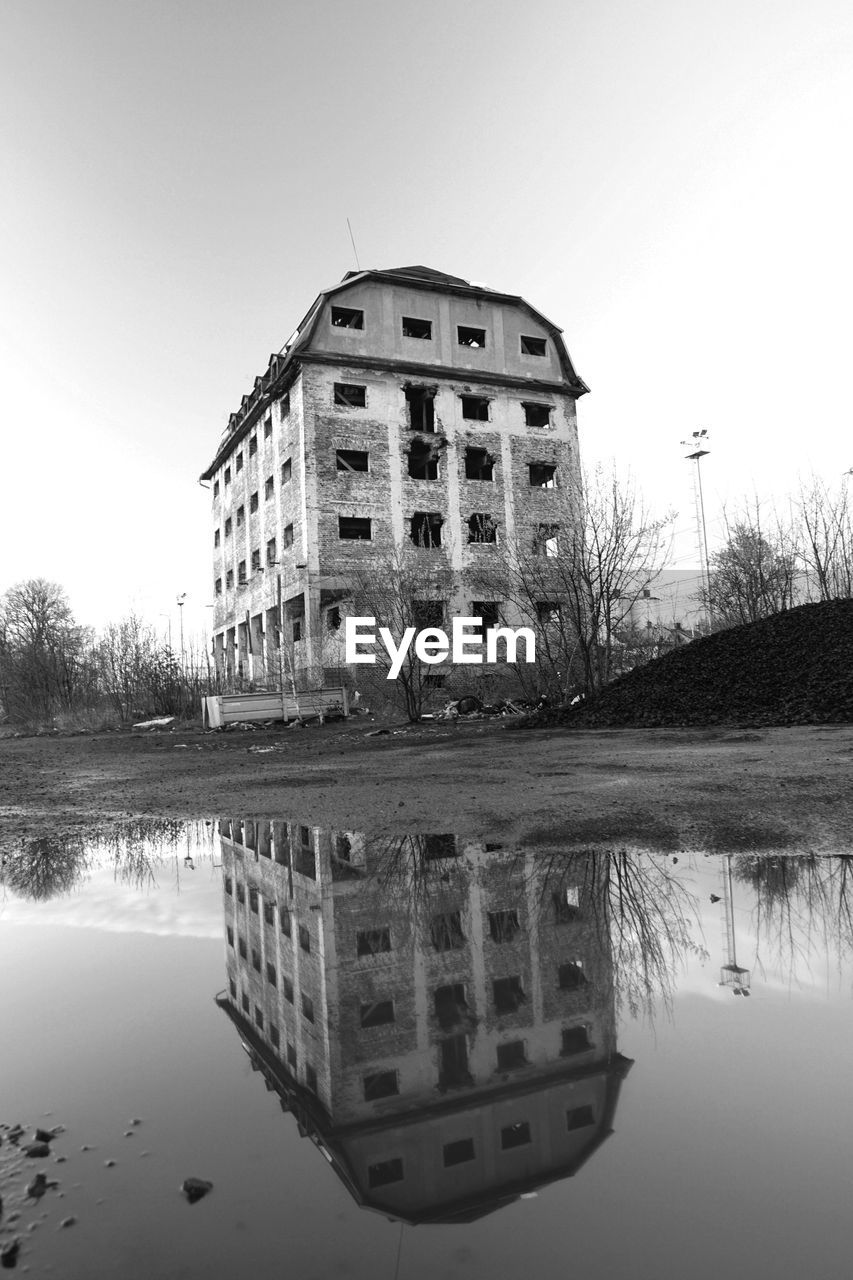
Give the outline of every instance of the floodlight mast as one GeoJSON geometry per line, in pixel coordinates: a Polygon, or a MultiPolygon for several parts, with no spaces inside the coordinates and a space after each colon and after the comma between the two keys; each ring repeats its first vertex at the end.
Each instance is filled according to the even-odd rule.
{"type": "Polygon", "coordinates": [[[706,523],[701,475],[701,459],[709,454],[707,429],[700,429],[692,432],[691,439],[680,443],[692,451],[685,456],[687,460],[695,461],[695,490],[697,498],[697,527],[702,575],[706,592],[706,613],[709,629],[713,629],[713,612],[711,598],[711,584],[706,523]]]}

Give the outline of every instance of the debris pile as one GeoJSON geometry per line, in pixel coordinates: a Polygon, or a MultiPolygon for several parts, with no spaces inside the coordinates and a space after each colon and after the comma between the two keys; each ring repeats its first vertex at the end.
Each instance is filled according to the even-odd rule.
{"type": "Polygon", "coordinates": [[[542,712],[526,720],[527,725],[560,723],[576,727],[775,725],[853,722],[853,599],[804,605],[759,621],[701,638],[617,679],[595,697],[574,706],[542,712]]]}

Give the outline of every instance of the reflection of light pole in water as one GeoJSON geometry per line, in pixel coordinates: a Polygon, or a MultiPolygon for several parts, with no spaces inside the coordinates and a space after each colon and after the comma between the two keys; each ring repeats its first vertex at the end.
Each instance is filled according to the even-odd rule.
{"type": "Polygon", "coordinates": [[[732,872],[732,855],[725,855],[722,868],[724,911],[727,963],[721,967],[720,986],[729,987],[735,995],[750,996],[750,971],[738,965],[736,953],[736,940],[734,914],[732,872]]]}
{"type": "Polygon", "coordinates": [[[703,446],[708,443],[708,433],[707,429],[693,431],[691,440],[681,442],[682,446],[687,447],[693,451],[686,455],[687,460],[692,460],[696,463],[697,525],[699,538],[701,566],[706,594],[706,610],[709,629],[713,627],[713,615],[711,599],[711,586],[706,526],[700,464],[701,458],[708,455],[709,449],[703,446]]]}

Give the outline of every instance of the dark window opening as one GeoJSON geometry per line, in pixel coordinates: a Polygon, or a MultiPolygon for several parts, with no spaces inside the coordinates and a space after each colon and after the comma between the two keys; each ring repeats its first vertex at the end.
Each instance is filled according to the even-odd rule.
{"type": "Polygon", "coordinates": [[[484,348],[486,344],[486,330],[467,326],[457,326],[458,345],[470,348],[484,348]]]}
{"type": "Polygon", "coordinates": [[[526,1000],[519,975],[493,980],[493,996],[496,1009],[500,1013],[508,1013],[515,1012],[526,1000]]]}
{"type": "Polygon", "coordinates": [[[270,1039],[272,1044],[275,1048],[279,1048],[280,1044],[280,1034],[278,1026],[271,1022],[269,1026],[270,1039]]]}
{"type": "Polygon", "coordinates": [[[465,474],[467,480],[493,481],[494,457],[485,449],[468,447],[465,453],[465,474]]]}
{"type": "Polygon", "coordinates": [[[226,574],[226,588],[230,590],[233,588],[234,582],[234,575],[233,570],[228,570],[226,574]]]}
{"type": "Polygon", "coordinates": [[[251,457],[256,455],[258,446],[257,443],[257,437],[253,433],[249,440],[249,456],[251,457]]]}
{"type": "Polygon", "coordinates": [[[336,466],[338,471],[347,472],[369,472],[368,451],[364,450],[336,449],[336,466]]]}
{"type": "Polygon", "coordinates": [[[558,538],[560,526],[555,524],[539,524],[533,546],[534,552],[538,554],[543,554],[547,557],[552,558],[557,557],[559,553],[559,545],[558,538]]]}
{"type": "Polygon", "coordinates": [[[468,420],[483,421],[489,421],[489,399],[481,397],[464,395],[461,397],[463,418],[468,420]]]}
{"type": "Polygon", "coordinates": [[[234,934],[232,926],[227,926],[226,933],[229,946],[234,947],[234,934]]]}
{"type": "Polygon", "coordinates": [[[220,494],[220,481],[216,480],[213,486],[213,496],[214,500],[219,498],[220,494]]]}
{"type": "Polygon", "coordinates": [[[338,522],[339,526],[339,540],[357,540],[370,541],[372,537],[372,522],[370,517],[347,517],[339,516],[338,522]]]}
{"type": "Polygon", "coordinates": [[[432,338],[432,322],[427,319],[422,319],[404,316],[402,319],[402,332],[404,337],[428,340],[432,338]]]}
{"type": "Polygon", "coordinates": [[[248,994],[242,993],[241,1001],[243,1012],[248,1014],[250,1008],[250,1004],[248,994]]]}
{"type": "Polygon", "coordinates": [[[382,1187],[404,1179],[404,1170],[402,1158],[392,1158],[369,1165],[367,1170],[368,1178],[368,1184],[371,1189],[382,1187]]]}
{"type": "Polygon", "coordinates": [[[408,473],[411,478],[426,480],[437,480],[439,476],[439,466],[437,453],[428,443],[415,439],[408,450],[408,473]]]}
{"type": "Polygon", "coordinates": [[[559,623],[561,616],[561,609],[559,604],[549,602],[541,601],[536,603],[536,610],[537,622],[541,625],[550,625],[559,623]]]}
{"type": "Polygon", "coordinates": [[[215,580],[215,595],[219,597],[222,593],[223,586],[221,576],[215,580]]]}
{"type": "Polygon", "coordinates": [[[291,481],[292,473],[292,459],[288,459],[283,462],[281,469],[281,483],[286,484],[291,481]]]}
{"type": "Polygon", "coordinates": [[[268,962],[266,964],[266,976],[269,984],[275,986],[277,985],[277,978],[276,969],[274,965],[268,962]]]}
{"type": "Polygon", "coordinates": [[[306,926],[300,924],[298,927],[298,937],[299,945],[303,951],[310,954],[311,948],[310,935],[306,926]]]}
{"type": "Polygon", "coordinates": [[[259,571],[261,567],[260,552],[260,548],[252,549],[251,558],[251,567],[253,572],[259,571]]]}
{"type": "Polygon", "coordinates": [[[266,545],[266,561],[267,565],[272,565],[276,564],[277,552],[276,538],[271,538],[266,545]]]}
{"type": "Polygon", "coordinates": [[[279,405],[280,411],[280,415],[282,419],[288,416],[290,412],[290,396],[288,391],[281,399],[279,405]]]}
{"type": "Polygon", "coordinates": [[[305,1080],[306,1086],[312,1093],[317,1094],[318,1081],[316,1069],[310,1064],[306,1064],[305,1071],[305,1080]]]}
{"type": "Polygon", "coordinates": [[[559,924],[575,922],[580,915],[577,889],[573,887],[568,887],[562,890],[553,892],[553,901],[555,913],[555,923],[559,924]]]}
{"type": "MultiPolygon", "coordinates": [[[[443,628],[445,620],[445,602],[440,600],[413,599],[411,603],[412,624],[419,630],[430,628],[443,628]]],[[[425,848],[428,842],[437,838],[433,836],[425,836],[425,848]]],[[[453,850],[451,856],[455,856],[455,840],[453,850]]],[[[440,835],[437,839],[443,839],[440,835]]],[[[450,839],[454,839],[451,835],[450,839]]]]}
{"type": "Polygon", "coordinates": [[[334,383],[334,404],[347,407],[366,407],[366,387],[361,385],[334,383]]]}
{"type": "Polygon", "coordinates": [[[360,1005],[360,1024],[362,1028],[369,1028],[395,1023],[395,1015],[393,1001],[385,1000],[360,1005]]]}
{"type": "Polygon", "coordinates": [[[263,424],[264,430],[264,439],[266,440],[270,439],[272,432],[272,419],[271,416],[265,419],[263,424]]]}
{"type": "Polygon", "coordinates": [[[442,1028],[447,1030],[461,1023],[467,1011],[467,1006],[464,984],[459,983],[438,987],[434,993],[434,1006],[436,1017],[442,1028]]]}
{"type": "Polygon", "coordinates": [[[325,616],[326,630],[333,633],[339,631],[341,627],[341,612],[339,606],[334,606],[327,610],[325,616]]]}
{"type": "Polygon", "coordinates": [[[490,933],[492,940],[497,943],[511,942],[520,930],[520,926],[517,909],[508,909],[488,913],[490,933]]]}
{"type": "Polygon", "coordinates": [[[295,1072],[297,1068],[297,1053],[294,1043],[287,1041],[286,1054],[288,1066],[295,1072]]]}
{"type": "Polygon", "coordinates": [[[481,619],[481,626],[471,628],[472,634],[478,630],[481,634],[488,630],[499,626],[499,603],[494,601],[474,601],[471,605],[471,616],[481,619]]]}
{"type": "Polygon", "coordinates": [[[409,386],[404,389],[409,411],[409,424],[411,429],[425,433],[435,433],[435,421],[434,402],[435,392],[429,388],[418,386],[409,386]]]}
{"type": "Polygon", "coordinates": [[[475,1158],[475,1150],[473,1138],[465,1138],[443,1145],[443,1160],[444,1168],[471,1161],[475,1158]]]}
{"type": "Polygon", "coordinates": [[[290,938],[292,934],[292,921],[290,911],[286,906],[280,909],[280,928],[283,935],[290,938]]]}
{"type": "Polygon", "coordinates": [[[316,881],[316,854],[311,841],[310,829],[300,826],[300,843],[295,851],[294,862],[294,868],[301,874],[316,881]]]}
{"type": "Polygon", "coordinates": [[[595,1121],[592,1107],[588,1105],[571,1109],[566,1111],[567,1130],[571,1131],[577,1129],[593,1125],[595,1121]]]}
{"type": "Polygon", "coordinates": [[[250,496],[250,514],[256,513],[258,511],[259,499],[258,491],[254,491],[250,496]]]}
{"type": "Polygon", "coordinates": [[[283,549],[288,549],[293,546],[294,536],[294,527],[292,523],[284,527],[282,539],[283,549]]]}
{"type": "Polygon", "coordinates": [[[232,532],[232,521],[231,517],[227,517],[225,521],[224,531],[226,538],[231,536],[232,532]]]}
{"type": "Polygon", "coordinates": [[[294,990],[292,981],[288,978],[283,978],[283,993],[286,1001],[292,1005],[294,1002],[294,990]]]}
{"type": "Polygon", "coordinates": [[[251,957],[253,969],[257,972],[261,972],[261,965],[260,954],[257,949],[253,948],[252,950],[251,957]]]}
{"type": "Polygon", "coordinates": [[[274,903],[265,900],[263,904],[263,913],[265,924],[272,926],[274,923],[274,903]]]}
{"type": "Polygon", "coordinates": [[[233,979],[229,979],[229,991],[232,998],[236,1000],[237,994],[237,987],[236,983],[233,979]]]}
{"type": "Polygon", "coordinates": [[[332,306],[331,311],[331,323],[333,327],[356,329],[360,330],[364,328],[364,310],[332,306]]]}
{"type": "Polygon", "coordinates": [[[442,833],[429,833],[420,837],[422,854],[425,861],[453,858],[459,857],[455,835],[442,833]]]}
{"type": "Polygon", "coordinates": [[[363,1079],[364,1099],[368,1102],[399,1094],[397,1071],[392,1070],[365,1075],[363,1079]]]}
{"type": "Polygon", "coordinates": [[[588,1027],[582,1025],[563,1029],[561,1035],[562,1039],[561,1052],[565,1057],[585,1052],[594,1047],[589,1037],[588,1027]]]}
{"type": "Polygon", "coordinates": [[[473,1083],[468,1064],[467,1040],[465,1035],[457,1035],[440,1041],[440,1062],[439,1085],[444,1088],[466,1085],[473,1083]]]}
{"type": "Polygon", "coordinates": [[[220,546],[220,530],[217,528],[214,532],[214,547],[217,548],[220,546]]]}
{"type": "Polygon", "coordinates": [[[265,481],[265,500],[271,499],[274,495],[274,480],[273,476],[269,476],[265,481]]]}
{"type": "Polygon", "coordinates": [[[523,402],[523,406],[525,414],[525,424],[530,427],[540,428],[550,427],[550,418],[551,406],[539,403],[531,402],[523,402]]]}
{"type": "Polygon", "coordinates": [[[390,928],[385,927],[376,929],[358,931],[356,939],[357,956],[361,957],[391,952],[390,928]]]}
{"type": "Polygon", "coordinates": [[[305,993],[301,993],[301,1005],[303,1016],[310,1022],[314,1023],[314,1010],[313,1001],[305,993]]]}
{"type": "Polygon", "coordinates": [[[437,548],[441,546],[441,533],[443,518],[440,513],[428,512],[415,512],[411,519],[410,526],[411,540],[417,546],[427,548],[437,548]]]}
{"type": "Polygon", "coordinates": [[[524,1042],[519,1040],[502,1044],[497,1046],[497,1065],[500,1070],[514,1070],[527,1064],[524,1042]]]}
{"type": "Polygon", "coordinates": [[[239,474],[243,469],[244,463],[243,454],[241,453],[236,456],[236,473],[239,474]]]}
{"type": "Polygon", "coordinates": [[[547,348],[546,343],[546,339],[529,335],[520,335],[520,342],[522,354],[542,357],[546,356],[547,348]]]}
{"type": "Polygon", "coordinates": [[[242,504],[237,508],[236,515],[236,524],[238,528],[242,527],[244,525],[245,517],[245,508],[242,504]]]}
{"type": "Polygon", "coordinates": [[[559,985],[562,990],[575,990],[587,984],[587,980],[583,970],[582,961],[573,961],[559,966],[558,975],[559,985]]]}
{"type": "Polygon", "coordinates": [[[226,486],[230,485],[231,481],[231,472],[230,468],[226,468],[224,472],[224,482],[226,486]]]}
{"type": "Polygon", "coordinates": [[[468,520],[468,543],[489,543],[493,544],[497,542],[497,525],[489,513],[474,513],[468,520]]]}
{"type": "Polygon", "coordinates": [[[552,489],[557,488],[556,465],[548,463],[530,463],[529,468],[529,486],[544,489],[552,489]]]}
{"type": "Polygon", "coordinates": [[[501,1149],[507,1150],[524,1145],[529,1145],[531,1140],[530,1122],[520,1121],[501,1129],[501,1149]]]}
{"type": "Polygon", "coordinates": [[[441,952],[464,948],[465,939],[462,929],[461,912],[456,911],[438,915],[432,918],[430,929],[432,945],[436,951],[441,952]]]}
{"type": "Polygon", "coordinates": [[[238,564],[238,585],[245,585],[247,581],[247,572],[245,560],[241,560],[238,564]]]}

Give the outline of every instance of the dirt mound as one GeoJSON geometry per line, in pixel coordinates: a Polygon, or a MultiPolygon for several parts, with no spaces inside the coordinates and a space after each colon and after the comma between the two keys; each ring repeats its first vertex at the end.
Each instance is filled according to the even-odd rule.
{"type": "Polygon", "coordinates": [[[735,724],[786,725],[853,721],[853,599],[800,606],[770,618],[705,637],[625,675],[584,704],[551,713],[548,721],[583,727],[661,726],[735,724]]]}

